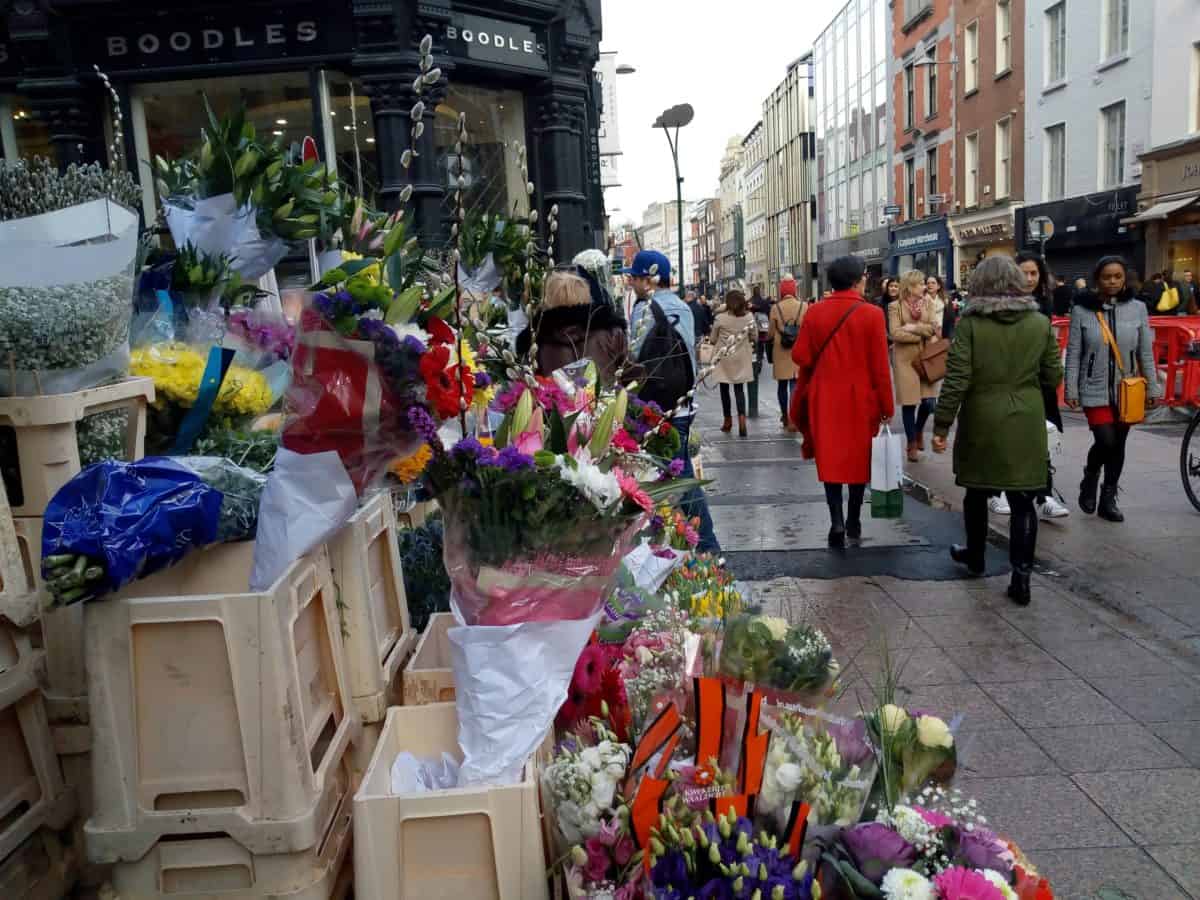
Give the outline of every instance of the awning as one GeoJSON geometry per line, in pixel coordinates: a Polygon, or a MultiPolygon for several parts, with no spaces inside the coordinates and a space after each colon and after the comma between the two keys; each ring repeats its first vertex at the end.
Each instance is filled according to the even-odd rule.
{"type": "Polygon", "coordinates": [[[1148,209],[1134,216],[1121,219],[1123,225],[1137,224],[1165,219],[1170,215],[1195,203],[1200,199],[1200,192],[1181,199],[1160,202],[1155,204],[1148,209]]]}

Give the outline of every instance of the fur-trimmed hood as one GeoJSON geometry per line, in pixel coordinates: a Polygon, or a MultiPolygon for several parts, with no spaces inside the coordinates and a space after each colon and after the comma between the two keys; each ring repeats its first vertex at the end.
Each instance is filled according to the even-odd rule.
{"type": "Polygon", "coordinates": [[[1037,301],[1033,296],[980,296],[970,298],[961,313],[961,317],[978,316],[986,316],[1006,321],[1012,321],[1025,314],[1032,312],[1036,313],[1041,310],[1037,301]]]}

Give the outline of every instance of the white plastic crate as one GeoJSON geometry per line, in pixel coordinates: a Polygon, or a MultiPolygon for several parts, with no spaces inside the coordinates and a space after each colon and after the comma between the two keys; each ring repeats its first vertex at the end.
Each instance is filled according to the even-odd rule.
{"type": "Polygon", "coordinates": [[[89,859],[96,862],[138,861],[164,836],[223,832],[256,855],[301,852],[316,845],[332,804],[336,805],[348,780],[347,750],[357,739],[360,726],[352,706],[343,644],[326,550],[322,547],[294,563],[266,592],[246,592],[255,547],[250,542],[221,545],[192,553],[176,566],[132,584],[110,598],[86,606],[86,634],[95,811],[85,827],[89,859]]]}
{"type": "Polygon", "coordinates": [[[378,492],[362,506],[329,544],[330,557],[342,620],[354,703],[364,723],[382,722],[388,706],[397,703],[401,668],[416,640],[416,636],[411,627],[396,536],[397,528],[390,495],[378,492]]]}
{"type": "Polygon", "coordinates": [[[0,694],[4,693],[10,685],[27,684],[36,678],[35,668],[39,654],[33,650],[29,637],[16,628],[0,620],[0,694]]]}
{"type": "Polygon", "coordinates": [[[24,900],[60,900],[67,895],[76,879],[78,860],[78,846],[65,846],[57,833],[49,829],[40,829],[0,863],[0,897],[24,900]]]}
{"type": "MultiPolygon", "coordinates": [[[[0,617],[18,627],[28,627],[36,622],[42,606],[38,589],[40,584],[26,538],[19,533],[12,516],[2,482],[0,482],[0,617]]],[[[33,555],[40,559],[40,551],[33,555]]]]}
{"type": "Polygon", "coordinates": [[[130,412],[126,435],[125,458],[135,460],[143,456],[148,403],[154,400],[154,382],[148,378],[129,378],[117,383],[71,393],[24,397],[0,397],[0,427],[11,427],[15,433],[19,471],[19,495],[10,489],[9,503],[14,516],[41,516],[53,495],[81,469],[77,433],[77,423],[92,414],[126,408],[130,412]]]}
{"type": "Polygon", "coordinates": [[[403,703],[407,706],[454,701],[456,696],[453,672],[451,667],[450,646],[447,633],[455,624],[453,613],[434,613],[430,617],[413,654],[403,673],[403,703]]]}
{"type": "Polygon", "coordinates": [[[352,834],[351,793],[346,792],[324,826],[318,845],[298,853],[255,855],[228,836],[210,836],[158,842],[140,861],[113,866],[112,883],[121,900],[257,900],[268,897],[292,900],[345,900],[352,883],[346,871],[352,834]]]}
{"type": "Polygon", "coordinates": [[[420,758],[439,758],[444,751],[461,758],[457,742],[457,719],[455,703],[390,708],[377,746],[363,783],[354,798],[355,900],[545,900],[549,895],[538,795],[536,764],[531,760],[520,783],[511,786],[468,788],[402,795],[391,793],[390,770],[397,754],[405,750],[420,758]]]}
{"type": "Polygon", "coordinates": [[[0,861],[16,850],[41,827],[63,829],[75,813],[75,798],[63,781],[41,695],[32,668],[19,667],[0,684],[0,861]]]}

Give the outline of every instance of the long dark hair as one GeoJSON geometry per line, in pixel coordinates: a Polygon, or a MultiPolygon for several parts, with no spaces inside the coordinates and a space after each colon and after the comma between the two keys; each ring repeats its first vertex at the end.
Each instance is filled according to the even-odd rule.
{"type": "Polygon", "coordinates": [[[1016,256],[1015,260],[1018,265],[1027,262],[1032,262],[1036,265],[1038,272],[1038,282],[1033,292],[1033,296],[1043,308],[1052,308],[1053,304],[1050,282],[1050,274],[1045,259],[1038,253],[1028,250],[1022,250],[1016,256]]]}

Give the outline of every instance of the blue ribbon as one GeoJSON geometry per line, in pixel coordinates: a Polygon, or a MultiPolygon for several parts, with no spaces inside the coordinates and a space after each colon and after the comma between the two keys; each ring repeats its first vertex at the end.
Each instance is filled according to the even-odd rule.
{"type": "Polygon", "coordinates": [[[210,351],[204,373],[200,383],[197,398],[184,420],[171,451],[171,455],[185,455],[189,453],[204,426],[208,420],[222,384],[236,354],[235,350],[213,345],[210,351]]]}

